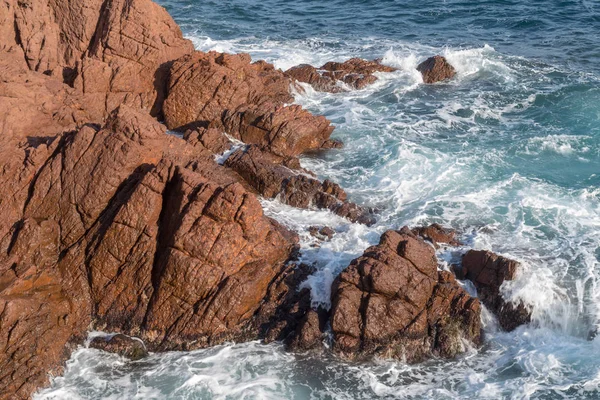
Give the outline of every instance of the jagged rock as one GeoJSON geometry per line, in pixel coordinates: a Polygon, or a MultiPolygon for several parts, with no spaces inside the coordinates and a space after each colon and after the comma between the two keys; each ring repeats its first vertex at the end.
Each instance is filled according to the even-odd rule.
{"type": "Polygon", "coordinates": [[[77,65],[74,86],[82,91],[86,97],[86,101],[105,104],[105,114],[123,103],[149,111],[154,116],[162,116],[162,104],[166,95],[168,73],[171,61],[193,51],[193,45],[189,40],[183,39],[180,29],[163,7],[147,0],[116,0],[106,2],[99,17],[96,32],[85,55],[77,65]]]}
{"type": "Polygon", "coordinates": [[[208,123],[220,120],[223,110],[232,110],[246,104],[260,105],[264,103],[270,103],[279,105],[292,102],[293,98],[289,92],[290,81],[271,65],[263,61],[251,63],[249,54],[234,54],[218,53],[213,51],[206,53],[197,51],[177,59],[172,65],[168,85],[168,96],[164,104],[165,122],[170,129],[176,129],[191,123],[202,122],[208,123]]]}
{"type": "Polygon", "coordinates": [[[342,82],[352,89],[361,89],[375,82],[378,78],[373,74],[376,72],[391,72],[396,71],[396,68],[383,65],[377,60],[370,61],[358,58],[353,58],[343,62],[329,62],[318,68],[305,64],[293,67],[286,71],[285,75],[299,82],[309,83],[316,91],[335,92],[344,91],[344,87],[337,83],[342,82]]]}
{"type": "Polygon", "coordinates": [[[334,339],[333,351],[346,358],[356,359],[375,355],[403,359],[409,362],[419,361],[433,355],[444,357],[453,357],[462,349],[461,340],[465,339],[477,345],[481,342],[480,313],[480,304],[478,299],[470,297],[458,284],[450,272],[438,272],[434,249],[406,228],[399,231],[388,231],[383,234],[378,245],[368,248],[360,258],[354,260],[336,279],[332,288],[331,326],[334,339]]]}
{"type": "Polygon", "coordinates": [[[329,317],[329,312],[320,307],[316,310],[312,309],[308,310],[296,328],[296,330],[286,339],[286,346],[289,351],[293,351],[300,352],[312,350],[323,350],[323,341],[325,336],[326,324],[329,317]]]}
{"type": "Polygon", "coordinates": [[[309,287],[301,287],[302,283],[314,272],[314,268],[306,264],[289,263],[270,286],[264,301],[254,318],[254,323],[259,328],[260,336],[267,343],[285,340],[296,330],[303,320],[311,305],[311,296],[309,287]]]}
{"type": "Polygon", "coordinates": [[[294,252],[297,236],[265,216],[256,197],[243,188],[229,170],[215,163],[212,154],[199,153],[196,148],[173,136],[165,134],[165,128],[147,114],[122,106],[115,111],[103,127],[87,126],[17,155],[7,168],[19,178],[8,182],[2,202],[15,211],[2,214],[0,245],[0,325],[0,345],[14,350],[0,354],[3,377],[0,393],[23,393],[22,398],[47,381],[47,371],[56,370],[68,354],[65,350],[68,342],[81,340],[92,321],[103,329],[133,334],[144,339],[152,349],[178,349],[202,347],[227,340],[259,337],[252,320],[271,284],[281,273],[283,264],[294,252]]]}
{"type": "Polygon", "coordinates": [[[416,235],[421,237],[426,240],[431,242],[436,248],[439,248],[439,244],[442,243],[448,244],[452,246],[459,246],[460,242],[456,238],[457,232],[453,229],[445,228],[438,224],[435,223],[428,226],[420,227],[416,227],[411,230],[416,235]]]}
{"type": "Polygon", "coordinates": [[[122,334],[113,334],[115,335],[100,336],[94,337],[90,342],[89,347],[109,352],[118,354],[123,357],[125,357],[133,361],[139,360],[148,356],[148,352],[144,344],[141,340],[122,334]]]}
{"type": "Polygon", "coordinates": [[[489,251],[477,250],[470,250],[463,257],[460,273],[465,278],[471,280],[477,288],[478,296],[484,305],[490,309],[498,318],[499,323],[502,328],[507,331],[511,331],[521,325],[529,323],[531,319],[531,311],[521,302],[515,303],[504,300],[500,292],[500,288],[504,281],[509,281],[514,279],[521,265],[516,261],[500,256],[489,251]]]}
{"type": "Polygon", "coordinates": [[[320,228],[316,226],[310,226],[308,230],[311,236],[318,238],[322,240],[331,240],[334,235],[335,235],[335,231],[331,228],[326,226],[320,228]]]}
{"type": "Polygon", "coordinates": [[[226,131],[234,137],[246,143],[257,144],[276,155],[284,157],[296,156],[306,151],[339,146],[339,142],[328,139],[334,128],[326,118],[321,116],[315,116],[298,105],[282,106],[274,106],[267,104],[262,106],[250,105],[243,105],[234,110],[227,110],[223,117],[223,123],[226,131]]]}
{"type": "Polygon", "coordinates": [[[322,182],[299,171],[295,171],[283,165],[283,159],[262,151],[256,146],[251,145],[244,149],[239,149],[229,156],[224,165],[235,171],[252,187],[263,196],[269,198],[277,198],[283,203],[300,208],[314,207],[327,209],[354,222],[369,224],[374,223],[374,217],[366,210],[357,205],[346,200],[347,195],[340,186],[328,180],[322,182]]]}
{"type": "Polygon", "coordinates": [[[186,141],[194,146],[201,146],[213,154],[219,154],[231,149],[231,143],[220,130],[213,128],[208,129],[203,127],[188,130],[184,133],[183,137],[186,141]]]}
{"type": "Polygon", "coordinates": [[[251,64],[249,55],[245,54],[234,55],[212,52],[206,53],[196,52],[176,60],[171,68],[167,98],[164,104],[165,120],[169,128],[181,130],[193,126],[213,127],[223,129],[233,137],[249,144],[258,144],[279,156],[295,156],[306,150],[320,148],[328,141],[333,128],[326,118],[314,116],[297,105],[285,106],[293,100],[289,90],[290,80],[270,64],[260,61],[251,64]]]}
{"type": "Polygon", "coordinates": [[[429,84],[449,79],[455,76],[456,72],[453,66],[442,56],[437,55],[427,59],[417,66],[417,70],[422,74],[424,82],[429,84]]]}
{"type": "Polygon", "coordinates": [[[100,118],[92,112],[81,107],[82,98],[81,94],[59,81],[48,76],[31,71],[15,62],[13,58],[0,54],[0,109],[5,110],[0,115],[0,141],[5,142],[12,139],[25,142],[30,138],[49,138],[72,129],[86,122],[101,122],[100,118]]]}

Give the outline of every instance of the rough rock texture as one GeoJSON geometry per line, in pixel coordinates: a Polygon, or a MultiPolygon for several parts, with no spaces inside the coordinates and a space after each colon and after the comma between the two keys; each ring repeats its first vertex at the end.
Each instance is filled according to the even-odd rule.
{"type": "Polygon", "coordinates": [[[516,303],[508,302],[504,300],[500,291],[500,287],[505,281],[514,279],[520,267],[519,263],[488,251],[478,250],[470,250],[464,256],[462,262],[462,267],[456,269],[458,279],[470,279],[475,285],[478,292],[478,296],[481,300],[483,304],[497,315],[500,326],[505,330],[510,331],[519,326],[530,322],[531,316],[531,312],[522,302],[516,303]]]}
{"type": "Polygon", "coordinates": [[[378,79],[373,73],[380,72],[394,72],[396,68],[383,65],[377,60],[370,61],[358,58],[353,58],[343,62],[329,62],[318,68],[305,64],[299,65],[291,68],[285,72],[285,75],[299,82],[309,83],[316,91],[335,92],[340,92],[346,90],[344,86],[337,84],[341,82],[351,89],[361,89],[374,82],[378,79]]]}
{"type": "Polygon", "coordinates": [[[328,180],[321,182],[305,173],[291,169],[285,165],[286,160],[271,155],[262,151],[256,146],[251,146],[235,151],[226,161],[224,165],[234,170],[251,186],[260,194],[268,198],[277,198],[282,202],[298,208],[307,208],[314,207],[327,209],[354,222],[369,224],[374,222],[373,216],[366,210],[352,203],[346,201],[346,194],[340,186],[328,180]]]}
{"type": "Polygon", "coordinates": [[[264,301],[254,318],[254,323],[258,328],[261,336],[267,343],[279,340],[289,340],[305,317],[311,306],[310,288],[300,286],[314,270],[310,265],[290,263],[270,286],[264,301]]]}
{"type": "Polygon", "coordinates": [[[437,55],[427,59],[417,66],[417,70],[422,74],[424,83],[429,84],[450,79],[456,74],[454,67],[442,56],[437,55]]]}
{"type": "Polygon", "coordinates": [[[92,339],[89,345],[90,348],[94,348],[108,352],[119,354],[120,356],[125,357],[133,361],[139,360],[149,355],[144,344],[141,340],[121,334],[114,334],[116,335],[102,336],[98,336],[92,339]]]}
{"type": "Polygon", "coordinates": [[[428,226],[420,227],[416,227],[411,230],[414,234],[421,237],[426,240],[430,242],[437,248],[439,248],[441,243],[447,244],[453,246],[457,246],[461,243],[456,239],[456,231],[449,228],[445,228],[438,224],[435,223],[428,226]]]}
{"type": "Polygon", "coordinates": [[[4,110],[0,115],[0,141],[4,142],[13,139],[17,141],[35,137],[52,137],[86,122],[94,122],[99,120],[98,116],[82,108],[82,98],[81,94],[59,81],[45,75],[30,71],[26,68],[14,62],[14,58],[8,57],[4,58],[0,52],[0,109],[4,110]]]}
{"type": "Polygon", "coordinates": [[[87,101],[96,103],[105,104],[105,112],[109,112],[120,104],[135,106],[148,111],[155,116],[161,116],[162,104],[166,94],[166,81],[171,61],[193,51],[193,45],[189,40],[183,39],[180,29],[168,14],[164,8],[148,0],[106,0],[99,17],[95,34],[85,55],[77,64],[74,86],[84,92],[87,101]]]}
{"type": "Polygon", "coordinates": [[[272,282],[281,272],[295,245],[296,236],[264,215],[256,197],[244,189],[230,172],[181,139],[165,134],[165,128],[148,115],[123,106],[114,112],[103,128],[88,125],[36,147],[30,146],[7,165],[6,188],[12,196],[3,200],[10,210],[1,219],[0,258],[0,345],[7,350],[0,355],[0,364],[5,374],[0,391],[24,397],[47,380],[47,372],[57,368],[68,354],[64,350],[69,342],[81,340],[89,326],[141,336],[152,349],[194,348],[237,338],[256,338],[259,332],[253,328],[253,315],[260,306],[272,282]]]}
{"type": "Polygon", "coordinates": [[[252,63],[248,54],[233,55],[213,52],[206,53],[196,52],[176,60],[171,67],[168,89],[168,96],[164,104],[165,122],[170,129],[182,130],[199,126],[219,128],[223,129],[232,136],[248,144],[259,144],[274,153],[283,156],[294,156],[310,149],[320,148],[325,144],[329,144],[328,140],[333,128],[326,118],[312,115],[297,105],[285,106],[294,100],[289,92],[290,80],[270,64],[260,61],[252,63]]]}
{"type": "Polygon", "coordinates": [[[59,0],[8,0],[2,3],[0,15],[0,59],[9,58],[14,66],[40,72],[72,85],[82,93],[81,98],[87,112],[104,118],[121,103],[151,111],[153,115],[160,115],[165,92],[169,62],[194,50],[191,42],[183,38],[180,29],[162,7],[148,0],[93,0],[82,2],[71,2],[59,0]]]}
{"type": "Polygon", "coordinates": [[[346,358],[359,358],[375,355],[404,359],[409,362],[419,361],[433,354],[443,357],[452,357],[462,350],[461,339],[465,339],[477,345],[481,341],[480,314],[480,304],[478,299],[472,298],[459,286],[451,273],[438,271],[434,248],[412,233],[407,227],[399,231],[388,231],[383,234],[378,245],[368,248],[360,258],[354,260],[336,279],[332,289],[331,325],[334,338],[334,351],[346,358]]]}

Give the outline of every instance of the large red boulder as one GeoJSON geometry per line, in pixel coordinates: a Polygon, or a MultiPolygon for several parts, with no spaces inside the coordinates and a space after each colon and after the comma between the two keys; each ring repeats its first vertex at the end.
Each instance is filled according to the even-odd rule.
{"type": "Polygon", "coordinates": [[[354,260],[336,279],[332,288],[331,326],[334,342],[333,351],[346,358],[356,359],[375,355],[403,359],[409,362],[419,361],[431,356],[452,357],[464,350],[461,343],[463,338],[477,345],[481,343],[480,310],[479,300],[470,296],[458,284],[451,273],[438,271],[434,248],[404,227],[401,231],[388,231],[383,234],[378,245],[368,248],[361,257],[354,260]]]}

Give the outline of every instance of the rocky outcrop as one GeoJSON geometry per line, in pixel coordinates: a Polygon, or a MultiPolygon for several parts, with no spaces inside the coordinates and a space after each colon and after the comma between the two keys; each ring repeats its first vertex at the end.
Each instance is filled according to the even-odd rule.
{"type": "Polygon", "coordinates": [[[171,61],[193,51],[193,46],[190,41],[182,38],[181,30],[168,14],[164,8],[150,1],[144,0],[113,0],[104,2],[94,36],[85,55],[76,65],[76,75],[72,84],[84,93],[87,101],[98,104],[104,104],[106,114],[119,105],[124,104],[146,110],[154,116],[162,116],[162,104],[166,95],[166,83],[171,61]]]}
{"type": "Polygon", "coordinates": [[[462,350],[462,339],[477,345],[481,342],[480,311],[479,300],[471,297],[458,284],[451,273],[437,270],[437,263],[434,248],[415,235],[406,227],[399,231],[388,231],[383,234],[378,245],[368,248],[360,258],[354,260],[335,280],[332,291],[331,327],[334,339],[333,351],[346,358],[355,359],[374,355],[397,358],[412,362],[418,361],[433,355],[444,357],[453,357],[462,350]]]}
{"type": "Polygon", "coordinates": [[[322,182],[302,171],[289,168],[291,166],[299,168],[294,159],[283,159],[262,151],[256,146],[251,146],[235,151],[226,161],[224,165],[235,171],[252,187],[263,196],[269,198],[277,198],[283,203],[300,208],[307,208],[314,207],[329,210],[354,222],[370,224],[374,223],[374,217],[369,211],[353,203],[347,201],[347,195],[340,186],[328,180],[322,182]]]}
{"type": "Polygon", "coordinates": [[[358,58],[353,58],[343,62],[329,62],[318,68],[305,64],[299,65],[291,68],[285,72],[285,75],[296,81],[310,84],[315,90],[334,93],[348,90],[345,88],[356,89],[361,89],[375,82],[378,78],[374,74],[378,72],[393,72],[397,69],[381,64],[379,60],[370,61],[358,58]]]}
{"type": "Polygon", "coordinates": [[[5,190],[13,195],[7,204],[14,204],[14,212],[4,214],[1,221],[4,232],[0,242],[0,305],[1,347],[12,350],[0,354],[0,364],[5,375],[0,390],[24,397],[47,380],[47,372],[59,367],[67,354],[67,343],[81,340],[89,326],[136,335],[144,339],[151,349],[177,349],[201,347],[227,340],[259,337],[252,321],[272,282],[280,273],[295,247],[296,236],[264,215],[256,197],[244,189],[227,169],[216,164],[211,154],[200,153],[185,141],[165,134],[165,128],[148,115],[123,106],[114,112],[103,128],[88,125],[37,148],[29,147],[19,169],[18,158],[10,166],[23,180],[10,181],[5,190]]]}
{"type": "Polygon", "coordinates": [[[453,66],[442,56],[437,55],[429,58],[418,65],[417,69],[422,75],[424,83],[430,84],[450,79],[455,76],[456,72],[453,66]]]}
{"type": "Polygon", "coordinates": [[[121,334],[113,334],[115,335],[99,336],[94,337],[90,342],[89,347],[116,354],[134,361],[140,360],[149,354],[144,344],[141,340],[121,334]]]}
{"type": "Polygon", "coordinates": [[[513,303],[504,299],[500,291],[501,285],[506,281],[514,280],[520,267],[519,263],[488,251],[478,250],[470,250],[463,256],[462,266],[454,268],[459,279],[470,279],[477,288],[478,296],[484,305],[490,309],[497,317],[500,325],[505,331],[510,331],[519,326],[531,322],[531,310],[522,302],[513,303]]]}
{"type": "Polygon", "coordinates": [[[183,130],[200,126],[218,128],[222,129],[235,138],[249,144],[257,144],[269,151],[280,156],[295,156],[307,150],[319,148],[328,143],[329,137],[333,129],[328,120],[311,114],[297,105],[286,106],[294,100],[290,93],[290,80],[270,64],[260,61],[252,63],[248,54],[231,55],[213,52],[206,53],[196,52],[178,59],[171,68],[168,89],[168,96],[164,104],[165,122],[170,129],[183,130]]]}

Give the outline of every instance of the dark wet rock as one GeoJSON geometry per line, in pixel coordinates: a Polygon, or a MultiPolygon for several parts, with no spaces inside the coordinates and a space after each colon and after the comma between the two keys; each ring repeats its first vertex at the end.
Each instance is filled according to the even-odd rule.
{"type": "Polygon", "coordinates": [[[388,231],[383,234],[378,245],[368,248],[361,257],[356,259],[336,278],[332,290],[331,324],[334,341],[333,351],[343,357],[352,359],[368,357],[373,355],[403,359],[409,362],[416,362],[432,356],[453,357],[462,350],[461,340],[465,339],[476,345],[481,343],[480,310],[479,300],[471,297],[460,287],[451,273],[437,270],[437,263],[434,248],[415,235],[406,227],[399,231],[388,231]]]}
{"type": "Polygon", "coordinates": [[[136,361],[148,356],[148,352],[144,344],[141,340],[122,334],[113,334],[115,335],[100,336],[94,337],[90,342],[89,347],[120,355],[133,361],[136,361]]]}
{"type": "Polygon", "coordinates": [[[413,228],[412,231],[415,235],[419,236],[426,240],[430,242],[438,249],[441,242],[452,246],[459,246],[460,242],[456,238],[457,232],[453,229],[449,228],[445,228],[438,224],[435,223],[428,226],[418,227],[413,228]]]}
{"type": "Polygon", "coordinates": [[[430,84],[450,79],[455,76],[456,72],[453,66],[442,56],[437,55],[427,59],[417,66],[417,70],[422,74],[424,83],[430,84]]]}
{"type": "Polygon", "coordinates": [[[317,310],[313,309],[308,310],[304,317],[300,322],[293,333],[286,339],[286,348],[290,351],[302,352],[312,350],[324,350],[323,341],[326,336],[326,326],[329,316],[329,312],[320,307],[317,310]]]}
{"type": "Polygon", "coordinates": [[[375,82],[377,78],[373,73],[380,72],[394,72],[396,68],[383,65],[377,60],[370,61],[358,58],[353,58],[343,62],[329,62],[318,68],[305,64],[299,65],[291,68],[285,72],[285,75],[299,82],[309,83],[316,91],[335,92],[345,91],[344,86],[337,84],[340,82],[353,89],[361,89],[375,82]]]}
{"type": "Polygon", "coordinates": [[[270,285],[264,301],[254,317],[254,322],[259,328],[259,335],[266,343],[287,340],[290,335],[297,330],[304,319],[311,306],[311,299],[310,288],[300,286],[314,272],[314,268],[306,264],[289,263],[270,285]]]}
{"type": "Polygon", "coordinates": [[[529,323],[531,319],[531,312],[522,302],[516,303],[506,301],[501,295],[500,288],[503,282],[513,280],[518,272],[520,264],[516,261],[500,256],[489,251],[477,250],[470,250],[464,256],[462,262],[462,267],[456,268],[461,276],[472,281],[477,289],[479,297],[484,305],[490,309],[497,317],[500,325],[505,331],[510,331],[521,325],[529,323]]]}
{"type": "Polygon", "coordinates": [[[308,228],[310,235],[317,238],[321,240],[331,240],[335,234],[335,231],[331,228],[326,226],[322,227],[314,226],[312,226],[308,228]]]}

